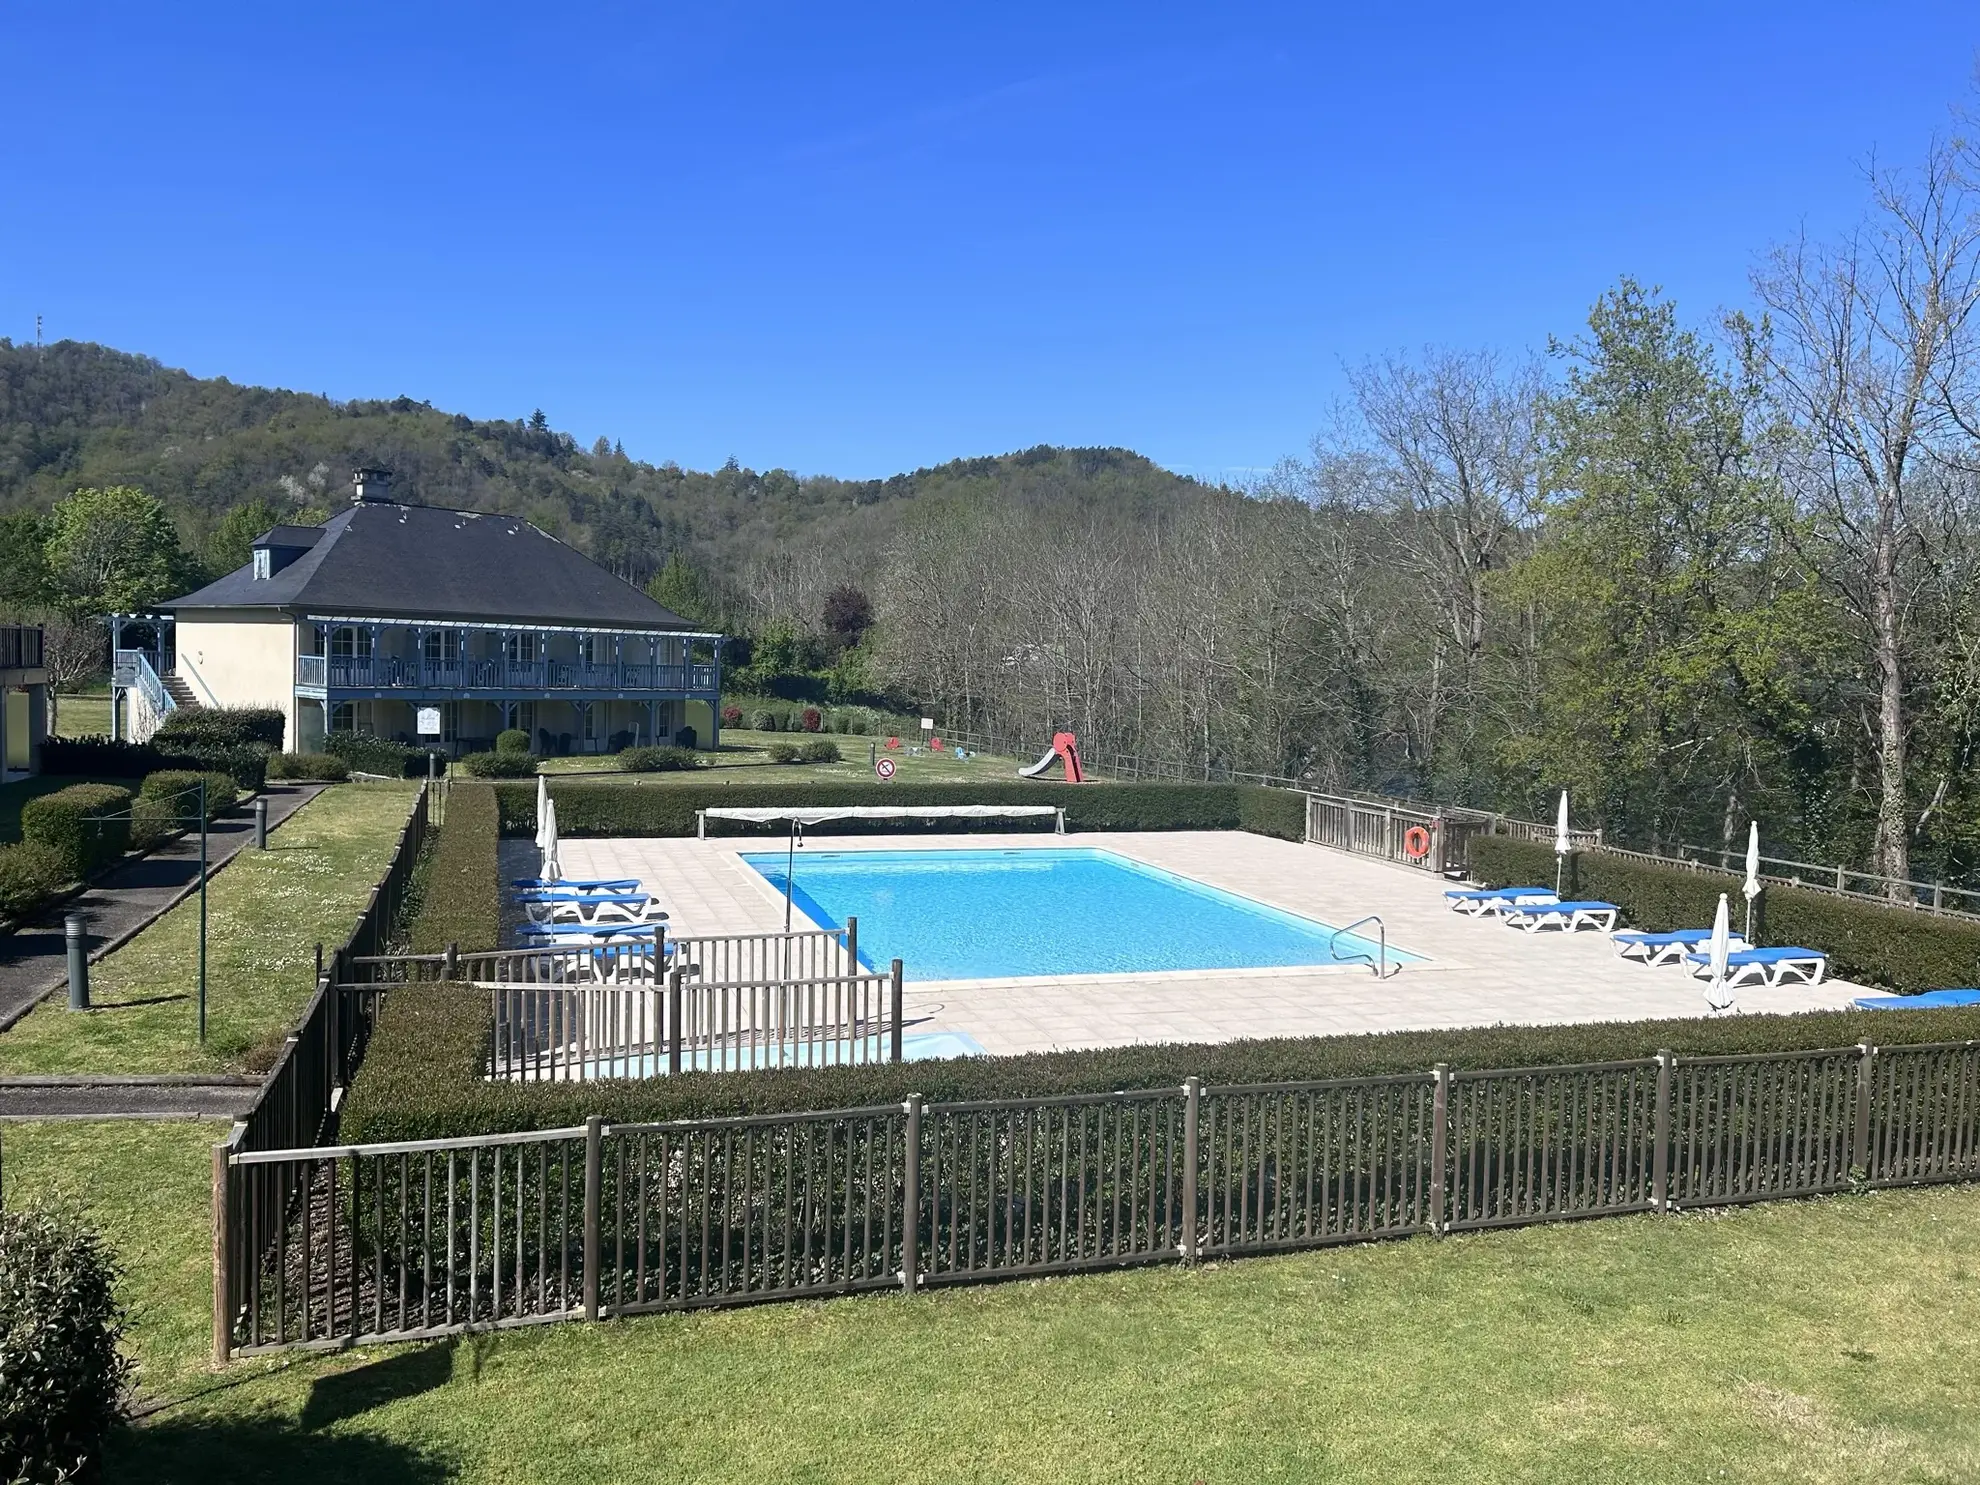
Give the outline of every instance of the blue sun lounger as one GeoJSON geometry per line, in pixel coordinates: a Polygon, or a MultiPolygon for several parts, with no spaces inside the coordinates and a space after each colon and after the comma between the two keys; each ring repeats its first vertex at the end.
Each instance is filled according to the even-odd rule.
{"type": "Polygon", "coordinates": [[[1877,996],[1858,997],[1852,1004],[1857,1008],[1877,1010],[1892,1009],[1897,1010],[1959,1007],[1980,1004],[1980,988],[1954,988],[1928,991],[1913,995],[1877,996]]]}
{"type": "Polygon", "coordinates": [[[1592,927],[1606,933],[1613,931],[1620,909],[1616,904],[1590,900],[1566,902],[1557,900],[1552,902],[1516,904],[1502,909],[1504,922],[1528,932],[1537,932],[1550,927],[1570,932],[1592,927]]]}
{"type": "MultiPolygon", "coordinates": [[[[1611,940],[1617,945],[1620,958],[1638,960],[1649,965],[1679,962],[1689,953],[1702,951],[1708,947],[1711,939],[1711,929],[1685,929],[1656,933],[1628,931],[1614,933],[1611,940]]],[[[1745,949],[1747,945],[1741,936],[1734,934],[1729,941],[1733,949],[1745,949]]]]}
{"type": "MultiPolygon", "coordinates": [[[[1731,988],[1751,978],[1769,987],[1779,987],[1785,975],[1791,973],[1809,985],[1819,984],[1826,973],[1826,954],[1803,947],[1776,947],[1739,950],[1728,954],[1726,985],[1731,988]]],[[[1710,956],[1707,952],[1685,955],[1685,961],[1694,975],[1702,978],[1711,975],[1710,956]]]]}
{"type": "Polygon", "coordinates": [[[527,946],[578,944],[601,942],[611,939],[630,940],[650,938],[664,925],[648,922],[604,924],[592,926],[571,924],[548,925],[526,924],[519,931],[527,946]]]}
{"type": "Polygon", "coordinates": [[[539,877],[512,879],[511,885],[520,895],[546,891],[636,891],[641,885],[639,879],[575,879],[563,878],[552,880],[539,877]]]}
{"type": "Polygon", "coordinates": [[[1445,892],[1447,904],[1452,910],[1474,916],[1489,916],[1519,903],[1557,902],[1559,894],[1541,885],[1490,889],[1452,889],[1445,892]]]}

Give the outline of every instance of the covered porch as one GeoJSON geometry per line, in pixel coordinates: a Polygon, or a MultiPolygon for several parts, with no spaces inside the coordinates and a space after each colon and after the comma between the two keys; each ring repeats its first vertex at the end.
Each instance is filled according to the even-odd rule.
{"type": "Polygon", "coordinates": [[[513,728],[530,734],[532,751],[544,756],[615,753],[628,746],[672,744],[709,748],[715,744],[719,717],[714,703],[695,698],[609,699],[520,698],[435,700],[389,697],[336,700],[299,696],[297,702],[301,751],[319,751],[328,732],[349,731],[414,745],[437,745],[455,756],[492,750],[498,733],[513,728]],[[423,706],[440,712],[439,737],[420,735],[418,713],[423,706]]]}

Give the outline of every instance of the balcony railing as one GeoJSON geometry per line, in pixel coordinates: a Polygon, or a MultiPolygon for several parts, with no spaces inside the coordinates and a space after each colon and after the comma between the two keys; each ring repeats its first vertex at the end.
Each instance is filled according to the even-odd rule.
{"type": "Polygon", "coordinates": [[[0,625],[0,669],[34,669],[43,666],[43,631],[38,626],[0,625]]]}
{"type": "Polygon", "coordinates": [[[560,660],[513,662],[501,658],[431,661],[383,656],[356,657],[298,656],[297,684],[307,688],[363,690],[445,691],[454,693],[543,694],[558,692],[648,692],[672,694],[713,693],[718,685],[718,667],[713,664],[584,663],[560,660]]]}

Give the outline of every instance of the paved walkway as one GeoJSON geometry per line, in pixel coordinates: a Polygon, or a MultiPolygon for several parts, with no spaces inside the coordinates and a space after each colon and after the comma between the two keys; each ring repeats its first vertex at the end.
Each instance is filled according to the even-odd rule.
{"type": "MultiPolygon", "coordinates": [[[[1620,960],[1604,934],[1525,934],[1497,922],[1453,914],[1443,902],[1444,881],[1406,867],[1237,831],[831,838],[829,850],[983,848],[1022,849],[1072,845],[1104,848],[1323,922],[1344,925],[1372,912],[1382,914],[1391,945],[1425,957],[1381,981],[1362,965],[917,983],[910,962],[904,1011],[914,1032],[963,1032],[992,1054],[1171,1041],[1204,1041],[1476,1026],[1690,1017],[1703,1014],[1702,986],[1677,967],[1652,968],[1620,960]]],[[[782,926],[783,898],[738,855],[763,849],[763,840],[569,839],[559,847],[565,871],[572,876],[638,876],[668,904],[675,933],[772,932],[782,926]]],[[[1737,994],[1741,1011],[1782,1013],[1847,1005],[1864,987],[1831,980],[1817,987],[1743,988],[1737,994]]],[[[862,934],[862,949],[877,960],[887,958],[887,947],[862,934]]]]}
{"type": "Polygon", "coordinates": [[[134,1118],[237,1118],[248,1112],[262,1083],[258,1077],[86,1075],[75,1077],[21,1077],[0,1079],[0,1122],[16,1120],[134,1118]]]}
{"type": "MultiPolygon", "coordinates": [[[[22,1018],[43,997],[68,983],[63,919],[68,913],[80,911],[88,917],[92,963],[112,951],[197,887],[199,838],[194,832],[170,842],[98,879],[79,897],[62,904],[0,940],[0,1033],[22,1018]]],[[[208,857],[210,873],[253,842],[252,807],[243,807],[209,826],[208,857]]],[[[266,790],[271,830],[323,789],[321,784],[272,784],[266,790]]]]}

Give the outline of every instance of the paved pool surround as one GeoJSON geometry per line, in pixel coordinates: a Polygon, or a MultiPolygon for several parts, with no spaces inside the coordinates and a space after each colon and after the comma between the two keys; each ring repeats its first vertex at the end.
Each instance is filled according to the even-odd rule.
{"type": "MultiPolygon", "coordinates": [[[[1652,968],[1619,959],[1605,934],[1522,933],[1501,923],[1453,914],[1443,902],[1444,881],[1410,868],[1243,832],[1096,832],[1057,837],[1047,833],[939,836],[813,836],[817,848],[834,850],[1038,849],[1074,844],[1104,849],[1326,923],[1347,924],[1372,912],[1382,915],[1391,944],[1425,957],[1380,981],[1362,965],[940,981],[909,984],[903,1004],[909,1031],[965,1033],[991,1055],[1123,1045],[1477,1026],[1690,1017],[1704,1013],[1701,984],[1676,967],[1652,968]]],[[[677,934],[773,932],[783,924],[783,896],[740,857],[766,850],[764,837],[716,839],[572,839],[559,845],[565,872],[576,877],[638,877],[667,904],[677,934]]],[[[1847,1006],[1865,988],[1841,980],[1818,985],[1738,991],[1741,1011],[1782,1013],[1847,1006]]],[[[532,858],[528,842],[504,842],[504,876],[521,874],[532,858]]],[[[798,912],[792,926],[815,927],[798,912]]]]}

